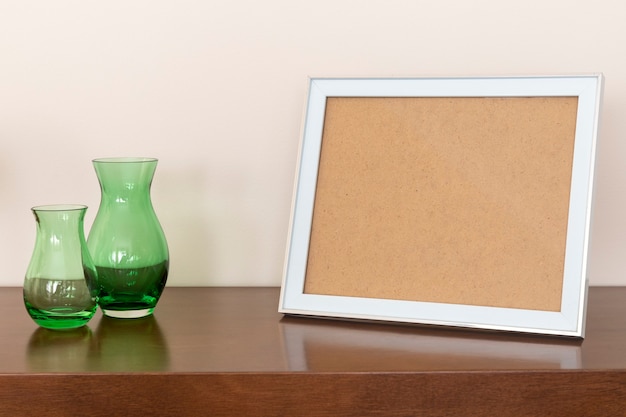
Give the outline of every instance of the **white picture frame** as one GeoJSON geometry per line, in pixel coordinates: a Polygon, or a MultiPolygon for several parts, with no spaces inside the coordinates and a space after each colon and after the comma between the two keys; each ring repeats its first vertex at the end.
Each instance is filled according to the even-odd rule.
{"type": "MultiPolygon", "coordinates": [[[[587,262],[592,210],[595,157],[603,82],[602,74],[567,76],[487,77],[411,78],[310,78],[298,161],[288,241],[278,312],[286,314],[342,319],[370,320],[530,333],[584,338],[587,291],[587,262]],[[568,172],[559,181],[564,200],[546,213],[534,213],[536,204],[527,210],[542,219],[554,215],[563,217],[561,231],[564,237],[556,239],[549,248],[563,252],[563,259],[554,262],[557,267],[562,263],[562,276],[553,277],[560,293],[550,296],[559,306],[549,308],[511,304],[498,305],[498,298],[515,298],[515,294],[498,293],[491,282],[481,282],[481,276],[491,273],[489,261],[495,256],[487,257],[477,276],[469,277],[469,285],[483,288],[473,295],[458,301],[454,295],[441,298],[421,298],[420,288],[433,288],[435,295],[440,287],[443,293],[452,294],[463,292],[463,285],[453,284],[447,288],[439,282],[444,270],[434,272],[434,278],[422,277],[423,261],[419,256],[407,256],[398,262],[397,269],[405,269],[408,263],[414,273],[394,279],[385,270],[395,265],[391,255],[377,260],[367,251],[379,241],[366,234],[340,229],[352,219],[334,219],[332,234],[321,226],[326,220],[316,220],[322,211],[355,212],[363,229],[374,228],[378,238],[387,221],[397,213],[392,211],[373,220],[361,212],[359,207],[382,203],[377,196],[390,187],[373,189],[374,193],[363,192],[377,177],[368,178],[369,171],[350,172],[350,168],[377,162],[379,151],[371,151],[370,159],[344,163],[346,159],[359,152],[347,152],[340,157],[332,154],[332,148],[323,148],[348,137],[353,146],[358,143],[359,150],[369,151],[372,147],[360,144],[361,127],[380,113],[375,106],[373,113],[363,114],[361,109],[372,104],[385,106],[406,103],[403,99],[427,99],[425,106],[430,106],[430,99],[445,99],[453,106],[459,105],[463,114],[480,114],[493,110],[482,109],[481,101],[471,101],[471,113],[464,110],[468,99],[489,99],[489,105],[501,106],[503,114],[509,114],[507,122],[493,129],[498,140],[504,131],[515,130],[518,119],[527,119],[519,130],[524,138],[533,141],[534,97],[555,111],[555,117],[546,117],[542,123],[559,125],[561,102],[570,106],[570,110],[563,112],[564,123],[569,119],[575,128],[565,142],[571,140],[570,150],[554,157],[553,161],[565,161],[561,172],[568,172]],[[342,278],[361,265],[350,263],[340,265],[342,273],[332,269],[347,256],[339,255],[333,260],[338,247],[336,239],[331,237],[349,235],[348,244],[357,243],[361,246],[352,249],[365,260],[365,271],[376,270],[371,282],[382,285],[364,295],[361,291],[361,278],[342,278]],[[333,196],[331,183],[320,183],[321,179],[329,177],[342,187],[354,177],[359,177],[353,188],[367,204],[355,204],[355,200],[349,200],[350,207],[342,207],[343,198],[333,196]],[[522,113],[513,116],[508,108],[509,103],[518,103],[528,108],[529,116],[522,113]],[[342,133],[329,133],[328,119],[340,124],[342,133]],[[330,110],[329,104],[340,103],[345,110],[330,110]],[[421,280],[412,296],[403,296],[412,291],[418,276],[421,280]],[[483,297],[494,296],[495,302],[483,301],[483,297]],[[386,290],[396,290],[402,297],[395,296],[386,290]],[[320,289],[307,290],[314,282],[320,289]],[[359,104],[358,110],[351,108],[353,102],[359,104]],[[359,100],[355,101],[336,101],[347,98],[359,100]],[[324,165],[327,160],[333,160],[332,164],[324,165]]],[[[515,273],[518,264],[523,266],[530,257],[521,249],[519,259],[512,258],[510,265],[504,265],[506,271],[511,271],[511,277],[500,277],[504,288],[515,286],[530,299],[544,291],[542,280],[532,276],[527,286],[519,281],[526,281],[525,276],[515,273]]],[[[456,226],[472,228],[474,214],[465,212],[465,207],[472,206],[474,196],[449,192],[439,184],[440,194],[448,201],[467,201],[467,205],[460,204],[456,212],[467,216],[456,226]]],[[[411,176],[411,187],[415,181],[413,167],[438,164],[437,159],[422,162],[418,159],[395,173],[393,184],[404,186],[404,173],[411,176]]],[[[495,231],[483,239],[479,233],[473,232],[472,238],[479,245],[489,245],[492,237],[508,239],[516,229],[502,231],[502,237],[495,231]]],[[[533,155],[534,149],[532,143],[516,158],[522,166],[546,153],[533,155]]],[[[551,235],[536,233],[525,239],[524,248],[532,248],[534,243],[541,244],[551,235]]],[[[393,147],[393,130],[382,118],[382,129],[387,141],[381,149],[393,147]]],[[[483,126],[490,123],[489,113],[484,119],[463,121],[462,134],[473,126],[483,126]]],[[[422,146],[419,134],[410,131],[402,141],[411,147],[422,146]]],[[[541,189],[542,185],[550,182],[529,176],[526,185],[540,188],[538,192],[552,192],[554,189],[541,189]]],[[[398,225],[389,223],[389,236],[383,236],[387,242],[395,242],[398,225]]],[[[459,112],[451,107],[444,119],[454,123],[459,112]]],[[[422,235],[409,243],[429,242],[429,234],[422,235]]],[[[416,116],[410,112],[399,118],[411,123],[416,116]]],[[[389,165],[385,171],[394,171],[397,163],[392,159],[385,163],[389,165]]],[[[436,143],[443,143],[451,139],[443,134],[436,143]]],[[[490,222],[490,218],[483,218],[478,213],[476,221],[490,222]]],[[[446,249],[438,240],[432,245],[442,250],[446,249]]],[[[487,170],[484,179],[490,180],[495,175],[487,170]]],[[[488,156],[480,164],[489,166],[491,161],[488,156]]],[[[519,193],[513,188],[505,200],[519,193]]],[[[536,140],[542,146],[546,139],[543,135],[536,140]]],[[[420,204],[419,193],[416,200],[411,200],[410,205],[420,204]]],[[[435,113],[439,107],[427,108],[428,113],[435,113]]],[[[489,154],[489,148],[482,148],[479,154],[489,154]]],[[[462,140],[455,145],[456,150],[465,145],[462,140]]],[[[544,167],[537,170],[537,175],[547,172],[544,167]]],[[[425,118],[420,122],[423,127],[431,119],[425,118]]],[[[428,127],[430,132],[440,132],[434,127],[428,127]]],[[[393,205],[403,207],[403,199],[393,205]]],[[[442,168],[431,172],[448,172],[442,168]]],[[[393,125],[403,124],[394,119],[393,125]]],[[[536,275],[545,273],[539,268],[536,275]]],[[[535,268],[535,261],[527,269],[535,268]]],[[[508,224],[506,218],[500,226],[508,224]]],[[[364,274],[360,269],[355,275],[364,274]]],[[[418,177],[421,185],[425,180],[418,177]]],[[[406,221],[406,212],[401,212],[406,221]]],[[[538,126],[542,132],[545,126],[538,126]]]]}

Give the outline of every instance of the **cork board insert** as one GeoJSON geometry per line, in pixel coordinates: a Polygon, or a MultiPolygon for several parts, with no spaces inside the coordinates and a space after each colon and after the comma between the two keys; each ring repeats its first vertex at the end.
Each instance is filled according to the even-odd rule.
{"type": "Polygon", "coordinates": [[[576,96],[534,97],[327,97],[304,287],[304,294],[313,294],[444,303],[550,311],[561,310],[564,261],[578,100],[576,96]]]}

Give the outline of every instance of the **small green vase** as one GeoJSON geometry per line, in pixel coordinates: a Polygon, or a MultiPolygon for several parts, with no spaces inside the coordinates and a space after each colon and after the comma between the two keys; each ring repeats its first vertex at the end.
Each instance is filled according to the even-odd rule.
{"type": "Polygon", "coordinates": [[[101,189],[101,202],[89,234],[87,244],[97,271],[97,285],[98,303],[105,315],[117,318],[139,318],[152,314],[166,284],[169,267],[169,255],[166,239],[151,202],[150,188],[158,160],[153,158],[104,158],[94,160],[93,164],[101,189]]]}
{"type": "Polygon", "coordinates": [[[84,326],[93,316],[97,308],[96,301],[96,294],[89,289],[94,280],[96,272],[85,242],[83,224],[85,213],[88,207],[80,205],[45,205],[31,208],[36,219],[37,229],[35,245],[25,276],[23,291],[24,303],[29,314],[38,325],[51,329],[69,329],[84,326]]]}

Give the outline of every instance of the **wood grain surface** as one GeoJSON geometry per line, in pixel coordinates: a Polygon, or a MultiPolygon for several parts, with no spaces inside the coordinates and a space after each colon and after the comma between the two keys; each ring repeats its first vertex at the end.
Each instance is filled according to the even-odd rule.
{"type": "Polygon", "coordinates": [[[626,288],[595,288],[590,289],[586,340],[374,323],[362,323],[281,316],[277,311],[279,290],[275,288],[167,288],[153,318],[127,321],[102,318],[100,312],[83,330],[72,332],[52,332],[36,328],[23,307],[20,288],[0,288],[0,416],[136,415],[229,416],[619,416],[626,410],[626,288]]]}

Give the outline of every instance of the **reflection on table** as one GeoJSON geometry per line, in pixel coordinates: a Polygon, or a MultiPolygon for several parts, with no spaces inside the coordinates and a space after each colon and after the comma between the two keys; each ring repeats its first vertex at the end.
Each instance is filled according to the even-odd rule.
{"type": "Polygon", "coordinates": [[[27,360],[31,370],[37,372],[68,372],[72,371],[115,372],[166,371],[169,367],[168,345],[156,318],[152,316],[136,319],[116,319],[102,316],[94,332],[88,326],[66,331],[57,331],[39,328],[34,331],[29,341],[27,352],[27,360]]]}
{"type": "Polygon", "coordinates": [[[280,323],[290,371],[335,371],[347,369],[357,369],[363,371],[383,371],[513,369],[575,369],[581,367],[581,345],[580,340],[489,333],[367,323],[354,323],[296,317],[285,317],[280,323]]]}

